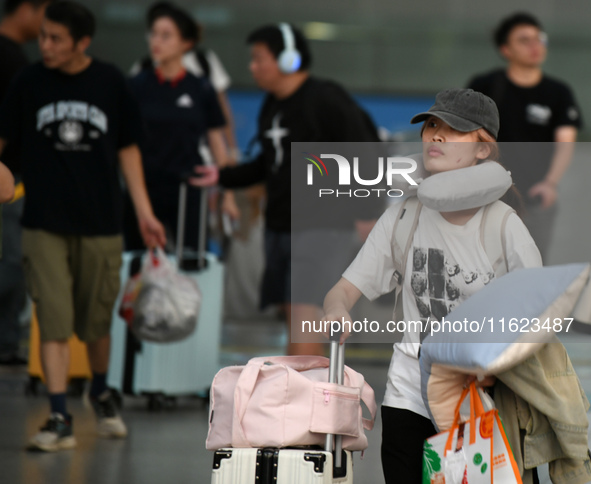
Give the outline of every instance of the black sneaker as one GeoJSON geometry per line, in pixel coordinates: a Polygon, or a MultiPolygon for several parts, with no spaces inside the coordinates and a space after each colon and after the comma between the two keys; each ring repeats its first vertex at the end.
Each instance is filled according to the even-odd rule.
{"type": "Polygon", "coordinates": [[[98,397],[88,397],[97,417],[97,429],[99,437],[110,438],[125,438],[127,435],[127,429],[119,414],[117,402],[111,392],[108,390],[98,397]]]}
{"type": "Polygon", "coordinates": [[[54,452],[59,450],[70,449],[76,447],[76,440],[73,435],[72,426],[72,418],[69,414],[66,418],[62,414],[56,413],[52,413],[46,423],[34,437],[29,442],[27,448],[30,450],[37,450],[49,452],[54,452]]]}

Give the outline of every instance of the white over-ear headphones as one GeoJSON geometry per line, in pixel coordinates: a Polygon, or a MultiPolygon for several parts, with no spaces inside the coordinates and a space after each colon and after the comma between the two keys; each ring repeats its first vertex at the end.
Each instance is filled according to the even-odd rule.
{"type": "Polygon", "coordinates": [[[278,26],[282,34],[284,44],[284,48],[279,55],[278,60],[278,64],[280,71],[286,74],[290,74],[295,72],[301,67],[301,55],[295,45],[295,39],[293,31],[289,24],[285,23],[280,23],[278,26]]]}

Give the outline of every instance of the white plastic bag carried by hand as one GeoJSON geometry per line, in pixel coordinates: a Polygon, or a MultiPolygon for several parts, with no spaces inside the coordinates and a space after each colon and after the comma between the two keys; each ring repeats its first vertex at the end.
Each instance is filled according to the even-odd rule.
{"type": "Polygon", "coordinates": [[[133,305],[133,320],[130,328],[140,340],[163,343],[179,341],[187,337],[195,330],[202,299],[202,295],[196,282],[189,277],[179,273],[176,268],[161,249],[157,248],[151,251],[145,259],[139,279],[139,289],[133,305]]]}

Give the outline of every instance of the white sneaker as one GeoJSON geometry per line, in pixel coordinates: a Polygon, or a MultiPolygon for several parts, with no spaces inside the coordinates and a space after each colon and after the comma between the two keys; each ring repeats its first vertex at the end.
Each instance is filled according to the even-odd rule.
{"type": "Polygon", "coordinates": [[[76,445],[76,440],[72,432],[72,417],[68,416],[67,421],[65,417],[58,413],[52,413],[46,423],[44,427],[41,428],[39,433],[32,437],[27,446],[28,450],[39,450],[47,452],[53,452],[66,449],[73,449],[76,445]]]}
{"type": "Polygon", "coordinates": [[[99,436],[105,438],[125,438],[128,432],[125,424],[119,414],[116,402],[111,392],[107,390],[97,398],[95,397],[88,397],[97,416],[97,431],[99,436]]]}

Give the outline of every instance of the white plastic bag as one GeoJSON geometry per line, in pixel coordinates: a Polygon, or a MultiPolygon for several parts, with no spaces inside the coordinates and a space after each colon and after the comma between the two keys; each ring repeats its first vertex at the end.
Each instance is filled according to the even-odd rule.
{"type": "Polygon", "coordinates": [[[187,276],[180,274],[162,250],[158,248],[150,252],[144,261],[138,284],[135,288],[137,294],[133,303],[133,317],[131,328],[135,335],[141,340],[161,343],[179,341],[189,336],[195,330],[201,304],[202,296],[196,281],[187,276]]]}

